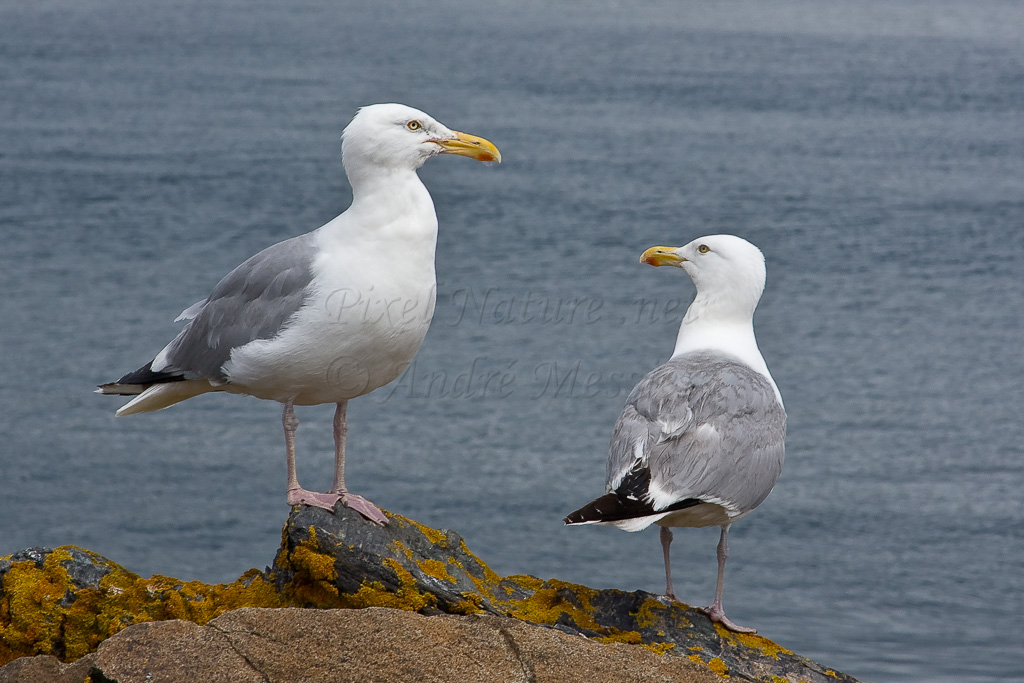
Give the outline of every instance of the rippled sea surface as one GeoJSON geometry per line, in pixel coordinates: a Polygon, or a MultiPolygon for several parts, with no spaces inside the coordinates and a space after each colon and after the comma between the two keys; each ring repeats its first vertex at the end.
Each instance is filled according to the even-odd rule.
{"type": "MultiPolygon", "coordinates": [[[[451,127],[486,136],[505,154],[499,167],[444,156],[422,169],[440,220],[437,315],[416,363],[399,381],[349,405],[349,485],[386,508],[459,533],[500,574],[523,573],[627,590],[664,588],[657,533],[562,527],[561,516],[601,492],[610,429],[635,379],[666,358],[693,287],[683,273],[638,265],[641,250],[723,231],[747,237],[765,251],[770,278],[755,323],[760,343],[789,411],[788,459],[778,487],[760,509],[733,529],[725,599],[731,617],[788,647],[865,680],[971,682],[1022,679],[1024,491],[1024,6],[1010,2],[493,2],[267,2],[38,2],[0,3],[0,556],[33,545],[79,544],[141,573],[224,582],[271,562],[287,512],[279,405],[224,394],[201,397],[159,413],[115,420],[119,400],[91,394],[93,386],[142,365],[178,331],[172,319],[242,260],[269,244],[320,226],[349,204],[338,137],[358,105],[395,100],[424,109],[451,127]]],[[[716,529],[677,532],[674,553],[677,592],[685,602],[706,605],[714,591],[716,529]]],[[[331,409],[300,409],[299,473],[304,485],[324,491],[331,479],[331,409]]]]}

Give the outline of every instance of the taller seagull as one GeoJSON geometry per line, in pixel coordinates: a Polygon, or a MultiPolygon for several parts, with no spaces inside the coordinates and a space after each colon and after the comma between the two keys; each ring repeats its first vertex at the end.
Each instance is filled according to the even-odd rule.
{"type": "Polygon", "coordinates": [[[730,525],[756,508],[771,492],[783,466],[786,417],[781,396],[756,344],[752,317],[765,285],[766,271],[762,252],[749,242],[733,235],[713,235],[700,238],[682,247],[651,247],[640,258],[649,265],[681,267],[694,280],[697,292],[682,321],[671,359],[646,375],[632,390],[614,429],[610,445],[605,494],[565,518],[565,524],[610,524],[627,531],[639,531],[653,524],[659,525],[665,565],[667,597],[675,599],[669,561],[672,527],[721,526],[715,601],[703,611],[713,620],[735,631],[754,632],[726,618],[722,598],[730,525]]]}
{"type": "Polygon", "coordinates": [[[332,508],[338,501],[377,523],[387,524],[387,517],[367,499],[347,491],[344,476],[347,402],[395,380],[410,364],[425,336],[434,312],[436,283],[434,260],[438,226],[432,199],[416,172],[431,156],[453,154],[487,162],[500,162],[500,151],[488,140],[449,129],[423,112],[401,104],[378,104],[361,108],[343,133],[342,159],[354,195],[348,210],[315,231],[280,242],[254,255],[223,278],[208,297],[184,310],[176,321],[189,320],[183,329],[150,363],[98,389],[99,393],[136,396],[115,413],[119,416],[158,410],[206,392],[218,390],[282,402],[287,461],[287,503],[332,508]],[[295,467],[296,405],[313,405],[334,402],[335,480],[328,494],[300,488],[295,467]]]}

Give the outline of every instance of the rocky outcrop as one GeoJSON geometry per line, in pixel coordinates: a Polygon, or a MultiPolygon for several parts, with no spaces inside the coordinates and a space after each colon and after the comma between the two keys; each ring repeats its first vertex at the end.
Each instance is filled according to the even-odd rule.
{"type": "Polygon", "coordinates": [[[466,683],[474,681],[580,683],[635,681],[657,683],[714,683],[721,678],[686,658],[664,658],[642,648],[619,644],[603,645],[554,630],[533,627],[514,619],[491,616],[428,616],[387,608],[332,610],[246,608],[226,613],[201,626],[180,620],[148,623],[129,627],[72,665],[63,665],[53,656],[22,658],[0,670],[0,681],[82,683],[88,675],[92,681],[175,683],[193,680],[251,683],[324,683],[333,681],[466,683]]]}
{"type": "Polygon", "coordinates": [[[77,548],[31,549],[0,560],[0,665],[0,680],[25,680],[45,670],[49,680],[83,681],[92,670],[91,681],[159,680],[135,677],[138,653],[145,652],[156,673],[201,665],[202,671],[235,670],[226,680],[303,680],[302,667],[321,672],[307,680],[345,680],[341,666],[381,666],[381,658],[394,663],[393,677],[359,674],[356,680],[699,680],[712,674],[748,681],[854,681],[758,636],[732,633],[710,622],[701,612],[648,593],[601,590],[526,575],[499,577],[474,555],[455,532],[434,530],[393,514],[387,528],[371,524],[346,508],[335,512],[297,506],[288,519],[273,567],[263,572],[252,570],[231,584],[213,586],[158,576],[146,580],[99,556],[77,548]],[[606,677],[584,666],[585,661],[599,662],[610,673],[620,660],[630,673],[606,677]],[[432,678],[409,673],[436,666],[445,670],[432,678]],[[286,654],[300,667],[282,674],[286,654]],[[318,640],[335,632],[349,635],[331,642],[318,640]],[[578,663],[565,671],[551,667],[570,660],[578,663]],[[240,607],[278,608],[301,607],[321,610],[245,609],[240,607]],[[489,672],[483,677],[467,674],[473,666],[489,672]],[[591,672],[586,678],[568,678],[570,671],[591,672]],[[306,635],[293,638],[287,629],[306,635]]]}

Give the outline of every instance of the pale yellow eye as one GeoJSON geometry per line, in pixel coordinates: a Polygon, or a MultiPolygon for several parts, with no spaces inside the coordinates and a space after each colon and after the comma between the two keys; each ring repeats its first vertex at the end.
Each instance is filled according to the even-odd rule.
{"type": "Polygon", "coordinates": [[[422,125],[419,121],[415,120],[410,120],[406,125],[407,129],[411,131],[416,131],[421,129],[422,125]]]}
{"type": "Polygon", "coordinates": [[[702,244],[698,246],[698,252],[702,254],[706,254],[706,253],[710,252],[710,248],[706,245],[702,244]]]}

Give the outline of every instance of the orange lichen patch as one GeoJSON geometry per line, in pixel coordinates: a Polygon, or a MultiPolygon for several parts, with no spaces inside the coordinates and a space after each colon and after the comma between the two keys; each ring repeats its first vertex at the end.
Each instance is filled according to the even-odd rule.
{"type": "Polygon", "coordinates": [[[453,584],[458,584],[457,580],[449,574],[446,564],[434,559],[426,559],[417,563],[417,566],[427,575],[439,580],[447,581],[453,584]]]}
{"type": "Polygon", "coordinates": [[[642,643],[641,646],[650,650],[663,657],[669,650],[675,649],[675,643],[667,642],[657,642],[653,643],[642,643]]]}
{"type": "Polygon", "coordinates": [[[723,660],[717,657],[711,659],[706,662],[699,654],[687,655],[687,658],[696,663],[704,666],[710,669],[718,675],[725,678],[729,678],[730,677],[728,673],[729,669],[723,660]]]}
{"type": "Polygon", "coordinates": [[[706,662],[706,666],[720,676],[728,677],[728,666],[719,658],[714,658],[706,662]]]}
{"type": "MultiPolygon", "coordinates": [[[[487,566],[473,556],[484,573],[484,579],[479,579],[466,569],[462,562],[453,557],[446,558],[448,563],[456,567],[467,577],[472,581],[477,589],[481,594],[496,597],[495,592],[499,583],[502,579],[487,566]]],[[[464,541],[461,546],[465,548],[464,541]]]]}
{"type": "Polygon", "coordinates": [[[337,606],[343,608],[387,607],[398,609],[412,610],[413,609],[404,605],[398,594],[388,590],[382,583],[374,581],[363,583],[356,593],[339,595],[337,606]]]}
{"type": "Polygon", "coordinates": [[[478,614],[485,611],[482,607],[483,601],[481,597],[477,595],[463,593],[465,599],[456,603],[449,608],[449,612],[453,614],[469,615],[470,614],[478,614]]]}
{"type": "Polygon", "coordinates": [[[50,556],[40,570],[33,561],[13,562],[4,577],[3,586],[4,599],[0,607],[0,640],[13,652],[25,654],[52,654],[60,639],[61,621],[58,617],[61,602],[73,587],[67,573],[56,558],[50,556]]]}
{"type": "Polygon", "coordinates": [[[337,578],[334,558],[319,551],[315,528],[310,527],[309,537],[286,554],[280,553],[277,559],[278,569],[292,571],[292,579],[283,587],[283,594],[288,603],[295,606],[311,606],[325,608],[338,606],[338,589],[333,583],[337,578]]]}
{"type": "Polygon", "coordinates": [[[397,515],[392,515],[391,520],[400,520],[400,526],[411,526],[419,531],[432,544],[443,548],[447,548],[447,537],[443,532],[426,526],[407,518],[397,515]]]}
{"type": "Polygon", "coordinates": [[[484,574],[484,580],[491,585],[495,585],[503,579],[490,568],[487,564],[482,561],[473,553],[467,547],[464,540],[460,540],[459,550],[469,556],[482,570],[484,574]]]}
{"type": "Polygon", "coordinates": [[[396,539],[391,545],[392,549],[396,552],[404,553],[408,560],[413,560],[413,550],[407,547],[400,541],[396,539]]]}
{"type": "Polygon", "coordinates": [[[53,654],[67,661],[72,661],[94,650],[102,640],[135,623],[178,618],[202,624],[222,613],[243,606],[278,607],[286,605],[273,586],[254,569],[230,585],[208,585],[160,576],[144,579],[113,563],[85,551],[110,571],[100,580],[99,589],[91,587],[80,588],[74,583],[62,563],[75,561],[68,547],[61,547],[47,554],[41,569],[33,561],[13,562],[3,581],[3,598],[0,602],[0,665],[23,655],[53,654]]]}
{"type": "Polygon", "coordinates": [[[793,655],[793,652],[761,636],[754,634],[737,633],[725,628],[720,623],[715,623],[716,632],[724,639],[735,645],[743,647],[757,650],[768,656],[772,657],[777,660],[780,653],[789,655],[793,655]]]}
{"type": "Polygon", "coordinates": [[[660,615],[656,616],[658,612],[663,612],[669,608],[658,600],[651,598],[647,598],[635,612],[630,614],[635,617],[636,625],[643,628],[652,626],[660,621],[660,615]]]}
{"type": "Polygon", "coordinates": [[[334,581],[337,577],[334,558],[329,555],[320,553],[317,544],[316,530],[312,526],[309,530],[309,538],[298,545],[291,553],[290,557],[293,568],[305,570],[312,579],[320,581],[334,581]]]}
{"type": "Polygon", "coordinates": [[[436,596],[418,590],[415,577],[397,561],[391,558],[383,558],[382,563],[388,566],[395,572],[399,582],[399,588],[396,594],[400,604],[395,607],[406,610],[417,611],[427,607],[436,607],[437,600],[436,596]]]}
{"type": "Polygon", "coordinates": [[[546,585],[557,590],[567,590],[577,597],[585,609],[589,612],[593,612],[594,610],[592,603],[593,598],[597,595],[599,591],[595,589],[554,579],[546,581],[546,585]]]}
{"type": "Polygon", "coordinates": [[[506,577],[506,580],[511,581],[526,589],[534,590],[538,590],[543,587],[544,583],[541,579],[530,575],[523,575],[519,574],[506,577]]]}
{"type": "Polygon", "coordinates": [[[604,643],[614,643],[614,642],[630,644],[642,644],[642,638],[639,632],[635,631],[629,631],[623,632],[616,629],[611,629],[612,633],[610,635],[594,638],[594,640],[604,643]]]}
{"type": "Polygon", "coordinates": [[[565,586],[576,588],[580,587],[560,582],[549,582],[549,586],[536,591],[528,598],[512,603],[510,615],[530,622],[541,624],[555,624],[564,613],[579,627],[609,634],[609,630],[601,626],[595,620],[587,598],[575,592],[573,594],[583,606],[583,610],[559,594],[559,588],[565,586]]]}

